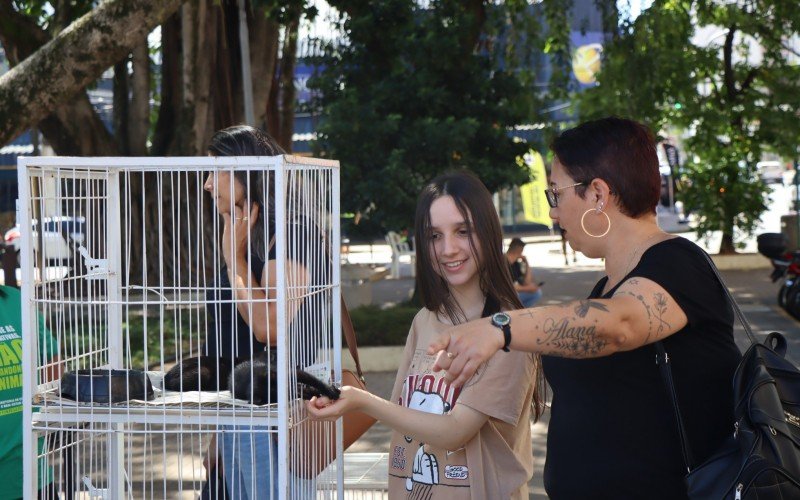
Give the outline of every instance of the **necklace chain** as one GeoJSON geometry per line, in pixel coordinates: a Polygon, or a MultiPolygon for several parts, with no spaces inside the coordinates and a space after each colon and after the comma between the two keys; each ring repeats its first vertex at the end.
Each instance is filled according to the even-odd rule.
{"type": "Polygon", "coordinates": [[[626,266],[625,272],[620,276],[623,278],[632,271],[632,266],[636,257],[639,252],[646,244],[648,242],[655,237],[664,234],[662,231],[658,231],[650,236],[639,244],[635,249],[630,258],[626,266]]]}

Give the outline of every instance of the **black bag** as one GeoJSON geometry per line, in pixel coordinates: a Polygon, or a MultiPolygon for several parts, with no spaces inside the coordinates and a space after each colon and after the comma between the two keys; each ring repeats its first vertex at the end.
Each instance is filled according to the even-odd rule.
{"type": "Polygon", "coordinates": [[[671,398],[681,440],[682,449],[688,472],[686,480],[689,497],[693,499],[754,499],[762,500],[800,498],[800,370],[785,358],[787,342],[781,333],[774,332],[769,334],[763,343],[757,342],[747,321],[710,258],[705,255],[727,295],[733,308],[751,342],[751,346],[743,356],[734,374],[734,411],[735,421],[732,426],[732,434],[713,457],[692,468],[691,448],[684,430],[671,373],[668,356],[661,342],[656,343],[658,365],[671,398]]]}

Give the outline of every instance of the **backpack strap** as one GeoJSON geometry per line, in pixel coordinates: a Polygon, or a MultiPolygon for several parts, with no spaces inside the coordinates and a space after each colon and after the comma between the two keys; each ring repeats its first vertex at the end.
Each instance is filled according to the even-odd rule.
{"type": "Polygon", "coordinates": [[[654,344],[657,350],[656,358],[656,362],[662,377],[666,389],[671,401],[680,439],[682,453],[687,472],[691,472],[691,467],[693,462],[690,445],[686,434],[684,421],[681,414],[678,403],[677,396],[672,375],[669,356],[667,354],[661,341],[659,341],[654,344]]]}
{"type": "MultiPolygon", "coordinates": [[[[687,471],[691,472],[693,463],[690,445],[686,433],[684,420],[680,411],[669,358],[662,341],[654,342],[657,351],[656,362],[662,377],[666,389],[671,401],[681,443],[682,452],[687,471]]],[[[709,255],[704,251],[702,252],[712,271],[725,293],[732,308],[742,325],[751,343],[757,344],[756,340],[751,327],[709,255]]]]}

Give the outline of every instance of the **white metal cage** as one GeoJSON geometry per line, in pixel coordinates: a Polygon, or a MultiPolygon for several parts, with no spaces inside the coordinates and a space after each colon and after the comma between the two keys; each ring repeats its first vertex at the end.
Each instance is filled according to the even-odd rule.
{"type": "Polygon", "coordinates": [[[231,498],[279,498],[324,498],[342,495],[342,471],[341,424],[311,424],[305,417],[302,397],[310,390],[298,382],[298,368],[332,385],[341,380],[339,182],[338,162],[291,156],[268,157],[102,158],[20,157],[18,221],[22,232],[24,459],[25,497],[62,498],[196,498],[206,479],[204,462],[223,461],[226,472],[233,463],[258,469],[234,479],[225,475],[231,498]],[[239,313],[254,332],[258,307],[275,320],[260,323],[275,347],[260,348],[253,332],[247,342],[219,318],[225,314],[235,322],[239,313]],[[225,267],[225,251],[236,256],[236,240],[226,239],[226,210],[233,219],[249,220],[241,243],[247,260],[225,267]],[[248,267],[246,284],[231,293],[222,277],[235,275],[237,266],[248,267]],[[218,386],[212,390],[191,390],[190,381],[204,376],[207,367],[218,386]],[[237,210],[233,200],[240,196],[233,184],[222,181],[233,176],[243,181],[246,203],[237,210]],[[203,354],[218,361],[193,373],[185,365],[203,354]],[[166,390],[164,376],[171,369],[179,372],[181,391],[166,390]],[[335,460],[322,472],[313,459],[322,448],[335,460]],[[67,245],[69,255],[54,259],[48,245],[67,245]],[[39,327],[48,331],[53,345],[39,345],[39,327]],[[255,267],[260,255],[264,263],[260,277],[255,267]],[[135,388],[151,384],[152,396],[135,388]],[[249,209],[262,196],[255,218],[249,209]],[[265,474],[272,479],[269,488],[260,483],[265,474]],[[67,394],[67,380],[74,382],[74,393],[67,394]],[[251,357],[264,350],[260,365],[251,357]],[[267,401],[256,405],[257,392],[267,401]],[[215,441],[217,453],[209,450],[209,442],[215,441]],[[104,386],[114,393],[103,399],[104,386]]]}

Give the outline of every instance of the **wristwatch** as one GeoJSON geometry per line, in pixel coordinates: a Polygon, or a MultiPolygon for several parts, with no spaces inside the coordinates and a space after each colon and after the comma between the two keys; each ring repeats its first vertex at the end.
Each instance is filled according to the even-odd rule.
{"type": "Polygon", "coordinates": [[[503,312],[499,312],[491,315],[491,324],[501,329],[503,333],[504,337],[504,344],[501,349],[505,352],[510,352],[509,346],[511,341],[511,337],[510,324],[511,319],[509,315],[503,312]]]}

